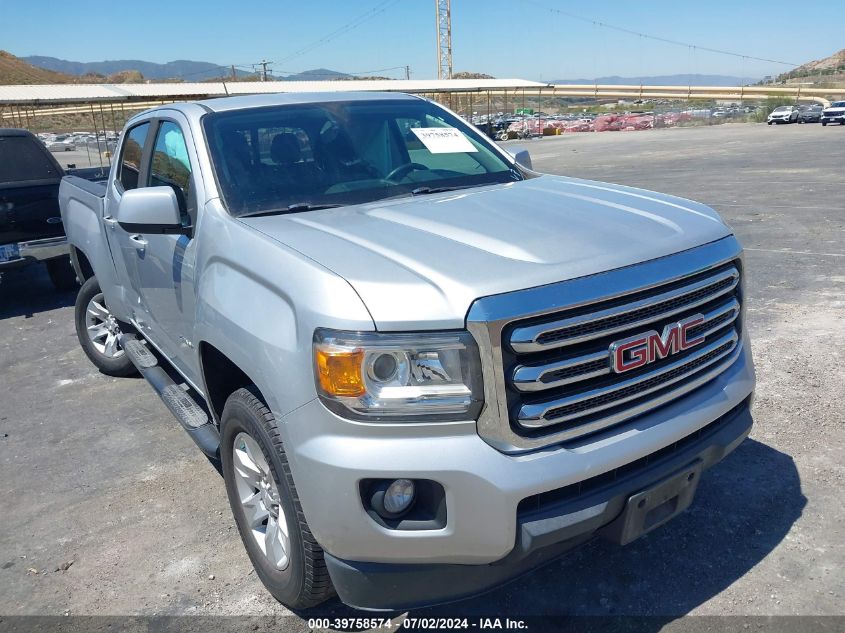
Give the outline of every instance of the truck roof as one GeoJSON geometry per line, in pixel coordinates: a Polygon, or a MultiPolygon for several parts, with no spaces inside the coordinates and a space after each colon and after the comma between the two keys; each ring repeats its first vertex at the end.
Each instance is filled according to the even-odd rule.
{"type": "Polygon", "coordinates": [[[203,100],[196,103],[210,110],[217,112],[265,106],[329,102],[346,101],[354,101],[405,100],[419,99],[419,97],[405,93],[391,92],[339,91],[333,92],[298,92],[235,96],[203,100]]]}
{"type": "Polygon", "coordinates": [[[4,128],[0,127],[0,137],[23,136],[35,136],[27,130],[18,128],[4,128]]]}

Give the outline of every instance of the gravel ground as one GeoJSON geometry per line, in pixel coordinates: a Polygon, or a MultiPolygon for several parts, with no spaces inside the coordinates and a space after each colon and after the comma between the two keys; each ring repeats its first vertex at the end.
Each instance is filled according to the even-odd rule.
{"type": "MultiPolygon", "coordinates": [[[[841,396],[845,378],[845,129],[806,125],[780,126],[732,124],[716,127],[629,133],[584,134],[524,141],[541,171],[641,186],[703,201],[720,211],[746,246],[749,296],[748,316],[759,379],[752,436],[702,480],[693,508],[667,526],[624,548],[599,541],[486,596],[413,615],[473,616],[624,615],[660,616],[648,626],[656,630],[683,615],[845,615],[844,530],[845,410],[841,396]]],[[[94,371],[74,338],[72,295],[53,292],[43,270],[31,269],[4,277],[0,290],[0,622],[16,615],[270,615],[273,630],[305,630],[307,616],[358,616],[335,601],[308,615],[289,613],[266,593],[253,572],[233,525],[222,481],[148,387],[140,379],[112,379],[94,371]]]]}

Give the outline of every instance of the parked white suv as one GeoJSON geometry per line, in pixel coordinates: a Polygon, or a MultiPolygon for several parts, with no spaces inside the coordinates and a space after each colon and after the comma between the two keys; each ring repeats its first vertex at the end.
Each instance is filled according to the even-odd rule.
{"type": "Polygon", "coordinates": [[[838,101],[832,103],[830,107],[824,109],[822,113],[821,120],[822,125],[825,126],[829,123],[838,123],[841,125],[845,125],[845,101],[838,101]]]}
{"type": "Polygon", "coordinates": [[[779,106],[772,111],[768,116],[766,124],[771,125],[774,123],[794,123],[798,121],[799,115],[799,110],[797,106],[779,106]]]}

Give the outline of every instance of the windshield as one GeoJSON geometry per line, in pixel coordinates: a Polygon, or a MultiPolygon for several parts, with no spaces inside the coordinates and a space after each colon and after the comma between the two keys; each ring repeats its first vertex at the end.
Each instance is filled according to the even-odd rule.
{"type": "Polygon", "coordinates": [[[791,109],[791,107],[783,106],[779,106],[773,111],[775,112],[779,112],[790,111],[791,109]]]}
{"type": "Polygon", "coordinates": [[[845,107],[845,101],[840,101],[836,102],[831,103],[831,107],[845,107]]]}
{"type": "Polygon", "coordinates": [[[353,102],[332,102],[264,107],[208,114],[203,121],[213,164],[225,205],[233,215],[306,210],[315,206],[356,204],[390,197],[522,180],[522,174],[505,160],[462,120],[429,102],[421,100],[400,99],[353,102]]]}

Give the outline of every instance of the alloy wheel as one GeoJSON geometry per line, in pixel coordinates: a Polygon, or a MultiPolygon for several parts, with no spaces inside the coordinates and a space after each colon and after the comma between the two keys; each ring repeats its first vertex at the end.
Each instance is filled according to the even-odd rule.
{"type": "Polygon", "coordinates": [[[90,300],[86,309],[86,327],[88,335],[94,347],[99,353],[108,358],[114,359],[122,357],[125,353],[119,342],[120,328],[117,321],[107,308],[102,293],[98,293],[90,300]]]}
{"type": "Polygon", "coordinates": [[[270,563],[278,570],[284,570],[289,564],[290,541],[287,522],[281,503],[278,488],[264,455],[258,443],[247,433],[241,431],[235,438],[233,446],[233,460],[235,480],[238,496],[249,529],[258,547],[270,563]]]}

